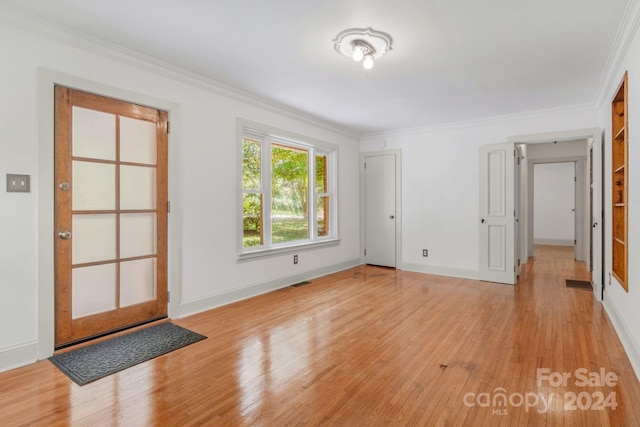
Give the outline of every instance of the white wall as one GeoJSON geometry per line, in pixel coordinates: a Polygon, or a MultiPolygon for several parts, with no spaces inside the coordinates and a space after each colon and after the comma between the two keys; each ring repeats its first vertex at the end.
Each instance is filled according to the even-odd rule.
{"type": "Polygon", "coordinates": [[[504,142],[511,136],[596,127],[597,117],[594,110],[576,108],[526,116],[521,115],[471,124],[466,124],[365,135],[361,141],[361,151],[370,151],[381,145],[381,141],[386,141],[388,149],[398,149],[402,151],[402,168],[403,172],[402,207],[402,258],[398,264],[402,269],[473,278],[478,278],[479,255],[479,146],[488,144],[504,142]],[[422,257],[422,248],[429,249],[429,258],[422,257]]]}
{"type": "Polygon", "coordinates": [[[575,163],[568,162],[560,163],[546,163],[534,165],[534,244],[550,244],[573,245],[575,237],[575,163]]]}
{"type": "MultiPolygon", "coordinates": [[[[638,20],[629,20],[628,32],[630,36],[627,43],[623,44],[620,59],[607,84],[604,98],[599,117],[600,124],[604,129],[604,176],[605,256],[605,280],[604,303],[608,313],[613,322],[638,376],[640,378],[640,222],[636,219],[640,217],[640,115],[637,107],[640,103],[640,32],[638,32],[638,20]],[[629,142],[629,187],[628,200],[629,204],[628,237],[629,252],[628,273],[629,291],[625,292],[612,276],[609,280],[612,269],[612,255],[611,242],[612,238],[611,207],[612,194],[611,189],[611,108],[610,103],[626,70],[628,70],[629,142]]],[[[633,12],[632,16],[640,16],[640,2],[635,1],[632,6],[633,12]]]]}
{"type": "Polygon", "coordinates": [[[33,190],[26,194],[0,192],[0,326],[0,371],[44,357],[52,351],[53,278],[52,273],[53,168],[51,83],[58,78],[64,83],[74,82],[81,88],[96,88],[106,95],[158,100],[159,106],[169,108],[172,131],[170,135],[170,246],[169,263],[172,298],[179,298],[171,315],[178,317],[324,273],[359,264],[359,148],[357,138],[344,131],[308,117],[220,87],[196,76],[190,76],[75,37],[34,23],[35,32],[25,32],[21,18],[3,16],[0,8],[0,51],[5,59],[0,70],[1,101],[0,106],[0,176],[10,173],[30,174],[33,190]],[[238,172],[236,125],[237,116],[339,145],[339,245],[299,253],[299,265],[293,265],[291,254],[240,263],[236,262],[236,179],[238,172]],[[55,40],[69,39],[70,43],[55,40]]]}

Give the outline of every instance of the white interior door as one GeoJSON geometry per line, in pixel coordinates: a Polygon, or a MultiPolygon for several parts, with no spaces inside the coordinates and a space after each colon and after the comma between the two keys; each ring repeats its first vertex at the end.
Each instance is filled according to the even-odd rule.
{"type": "Polygon", "coordinates": [[[602,268],[602,232],[603,228],[602,207],[602,154],[603,156],[602,141],[600,135],[596,134],[593,138],[590,163],[592,164],[592,175],[591,190],[592,196],[591,200],[592,220],[591,228],[592,272],[592,282],[595,299],[601,301],[603,297],[602,268]]]}
{"type": "Polygon", "coordinates": [[[395,155],[390,154],[386,155],[365,156],[365,214],[365,263],[370,264],[391,267],[396,267],[396,174],[395,155]]]}
{"type": "Polygon", "coordinates": [[[480,267],[479,274],[481,280],[510,284],[516,284],[515,254],[515,179],[514,172],[517,159],[514,143],[483,145],[480,150],[480,267]]]}

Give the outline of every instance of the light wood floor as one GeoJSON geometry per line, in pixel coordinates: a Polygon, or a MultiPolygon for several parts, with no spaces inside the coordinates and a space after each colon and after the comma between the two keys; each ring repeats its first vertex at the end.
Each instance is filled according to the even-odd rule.
{"type": "Polygon", "coordinates": [[[342,426],[493,426],[640,426],[640,385],[605,312],[589,291],[565,287],[564,279],[589,279],[583,265],[556,253],[559,249],[541,247],[526,266],[519,284],[512,286],[362,266],[315,280],[299,288],[291,287],[174,322],[208,336],[205,340],[79,388],[47,361],[0,374],[0,425],[103,425],[148,426],[154,425],[275,426],[337,425],[342,426]],[[578,369],[618,376],[616,382],[601,386],[581,386],[575,373],[578,369]],[[570,373],[566,387],[544,380],[537,385],[537,368],[552,374],[570,373]],[[598,406],[601,394],[618,408],[592,409],[586,404],[598,406]],[[578,398],[572,411],[571,392],[578,398]],[[540,398],[551,399],[547,407],[540,398]],[[508,399],[502,406],[501,393],[508,399]]]}

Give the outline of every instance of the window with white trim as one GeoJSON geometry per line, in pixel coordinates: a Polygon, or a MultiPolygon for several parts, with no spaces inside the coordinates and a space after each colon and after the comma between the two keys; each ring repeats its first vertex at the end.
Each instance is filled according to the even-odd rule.
{"type": "Polygon", "coordinates": [[[336,224],[335,169],[337,150],[333,146],[304,138],[291,136],[283,131],[264,129],[258,125],[240,125],[241,140],[242,176],[241,180],[242,196],[242,228],[240,250],[241,255],[279,251],[306,245],[320,244],[336,240],[337,230],[336,224]]]}

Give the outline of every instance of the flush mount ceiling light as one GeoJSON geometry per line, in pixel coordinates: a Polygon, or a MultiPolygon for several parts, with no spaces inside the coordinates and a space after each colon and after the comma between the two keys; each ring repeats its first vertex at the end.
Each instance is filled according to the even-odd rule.
{"type": "Polygon", "coordinates": [[[383,56],[392,49],[392,39],[389,34],[379,31],[373,30],[371,27],[363,29],[359,28],[353,28],[345,30],[338,34],[334,41],[333,39],[335,50],[339,53],[345,56],[351,57],[354,61],[358,62],[362,61],[362,65],[366,70],[370,70],[374,64],[374,60],[383,56]]]}

